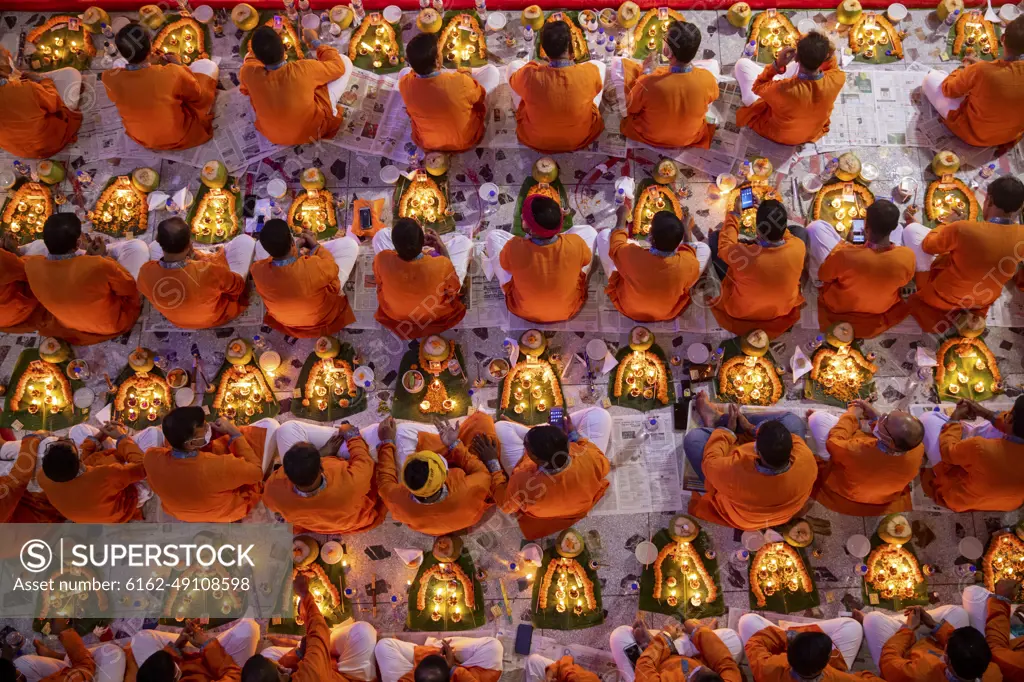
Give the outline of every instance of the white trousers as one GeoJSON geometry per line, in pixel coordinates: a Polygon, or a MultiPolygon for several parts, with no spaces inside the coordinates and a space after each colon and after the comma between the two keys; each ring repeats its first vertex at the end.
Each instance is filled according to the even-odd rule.
{"type": "MultiPolygon", "coordinates": [[[[809,275],[812,282],[819,286],[818,275],[821,265],[836,247],[844,240],[831,224],[822,220],[816,220],[808,225],[809,245],[808,257],[809,275]]],[[[904,226],[897,226],[890,235],[890,242],[898,246],[903,244],[904,226]]]]}
{"type": "MultiPolygon", "coordinates": [[[[223,250],[229,269],[243,278],[247,278],[258,242],[248,234],[239,234],[230,241],[223,245],[223,250]]],[[[162,247],[154,240],[150,245],[150,260],[160,260],[164,254],[162,247]]],[[[196,245],[196,251],[211,251],[211,249],[196,245]]]]}
{"type": "MultiPolygon", "coordinates": [[[[469,75],[484,88],[485,92],[488,94],[494,90],[502,81],[502,72],[496,65],[488,64],[483,66],[470,69],[469,75]]],[[[401,80],[406,75],[413,72],[413,68],[406,66],[397,75],[397,80],[401,80]]]]}
{"type": "Polygon", "coordinates": [[[925,238],[931,231],[923,225],[918,223],[911,223],[904,228],[903,235],[903,245],[911,249],[915,256],[916,271],[920,272],[930,270],[933,260],[934,262],[935,256],[931,254],[925,253],[922,247],[922,243],[925,238]]]}
{"type": "MultiPolygon", "coordinates": [[[[603,96],[603,91],[607,73],[607,65],[601,61],[592,59],[589,63],[594,65],[598,68],[602,85],[602,89],[593,99],[595,106],[600,107],[603,96]]],[[[510,62],[506,67],[505,74],[505,82],[509,82],[513,74],[528,63],[526,60],[517,59],[510,62]]],[[[513,90],[511,93],[513,104],[517,109],[523,98],[513,90]]]]}
{"type": "MultiPolygon", "coordinates": [[[[253,619],[242,619],[229,629],[215,636],[227,653],[240,668],[255,653],[260,636],[259,624],[253,619]]],[[[132,636],[131,647],[136,663],[141,666],[149,657],[175,641],[180,633],[152,630],[144,630],[132,636]]]]}
{"type": "Polygon", "coordinates": [[[840,417],[822,410],[815,410],[808,419],[808,427],[817,449],[817,456],[826,460],[831,459],[826,447],[829,432],[839,421],[840,417]]]}
{"type": "MultiPolygon", "coordinates": [[[[503,670],[503,648],[499,640],[492,637],[473,638],[457,636],[445,638],[452,648],[459,666],[478,667],[490,670],[503,670]]],[[[404,675],[414,669],[414,653],[415,647],[413,643],[391,638],[385,638],[377,642],[374,652],[380,672],[381,682],[395,682],[404,675]]],[[[441,640],[430,637],[426,641],[425,645],[439,647],[441,640]]]]}
{"type": "MultiPolygon", "coordinates": [[[[468,272],[469,264],[473,251],[473,241],[463,235],[455,233],[450,233],[441,237],[460,282],[464,282],[468,272]]],[[[384,228],[375,234],[372,241],[375,254],[388,250],[395,250],[392,238],[392,228],[384,228]]]]}
{"type": "Polygon", "coordinates": [[[250,426],[262,428],[266,430],[262,464],[262,468],[265,474],[267,472],[277,452],[275,435],[278,428],[280,428],[280,424],[276,419],[270,418],[265,418],[251,424],[250,426]]]}
{"type": "Polygon", "coordinates": [[[73,110],[78,110],[82,89],[82,83],[83,81],[81,72],[72,67],[66,67],[61,69],[55,70],[41,75],[53,82],[62,100],[67,107],[73,110]]]}
{"type": "MultiPolygon", "coordinates": [[[[363,621],[351,621],[331,628],[330,645],[334,656],[337,660],[336,670],[348,677],[369,682],[375,680],[377,675],[374,657],[374,649],[377,639],[377,632],[371,624],[363,621]]],[[[293,647],[272,646],[259,652],[262,656],[276,662],[286,654],[293,650],[293,647]]]]}
{"type": "MultiPolygon", "coordinates": [[[[602,453],[607,453],[612,430],[612,418],[608,411],[600,407],[590,407],[571,414],[573,424],[580,435],[595,444],[602,453]]],[[[498,439],[501,445],[501,464],[506,472],[511,473],[524,455],[524,438],[530,427],[510,421],[498,421],[495,426],[498,439]]]]}
{"type": "MultiPolygon", "coordinates": [[[[610,246],[611,229],[606,229],[599,232],[596,239],[596,251],[606,275],[610,277],[611,273],[615,272],[617,269],[609,254],[610,246]]],[[[698,262],[700,273],[703,274],[711,258],[711,252],[710,248],[706,243],[692,241],[694,242],[684,242],[689,246],[694,248],[698,262]]],[[[633,243],[640,244],[634,240],[629,240],[633,243]]]]}
{"type": "Polygon", "coordinates": [[[217,63],[209,59],[199,59],[189,64],[189,69],[196,73],[205,75],[217,80],[219,79],[219,67],[217,63]]]}
{"type": "Polygon", "coordinates": [[[527,658],[525,664],[525,682],[544,682],[546,679],[546,668],[556,662],[551,659],[545,657],[538,654],[530,654],[527,658]]]}
{"type": "MultiPolygon", "coordinates": [[[[964,590],[962,596],[962,606],[968,617],[970,625],[984,634],[986,624],[988,604],[988,600],[992,593],[980,585],[969,585],[964,590]]],[[[1011,605],[1011,615],[1016,607],[1016,605],[1011,605]]]]}
{"type": "Polygon", "coordinates": [[[354,67],[349,57],[344,54],[340,54],[344,65],[344,72],[342,76],[335,80],[327,84],[328,93],[332,108],[332,112],[334,116],[338,116],[338,111],[337,104],[346,89],[353,72],[354,67]]]}
{"type": "MultiPolygon", "coordinates": [[[[865,614],[863,626],[864,636],[871,656],[876,666],[879,662],[881,652],[885,644],[906,622],[906,617],[902,615],[892,615],[879,611],[873,611],[865,614]]],[[[968,613],[961,606],[947,605],[927,611],[938,622],[946,621],[955,628],[965,627],[969,625],[968,613]]]]}
{"type": "MultiPolygon", "coordinates": [[[[813,622],[826,634],[831,638],[835,647],[842,655],[848,669],[852,669],[864,635],[864,631],[860,624],[852,618],[844,617],[813,622]]],[[[778,626],[756,613],[747,613],[740,617],[738,624],[739,635],[745,647],[748,641],[754,634],[767,627],[778,626]]]]}
{"type": "MultiPolygon", "coordinates": [[[[621,676],[625,682],[634,682],[635,676],[634,668],[625,653],[625,649],[636,643],[631,626],[623,625],[614,629],[609,638],[609,646],[614,660],[621,676]]],[[[734,659],[739,662],[743,653],[743,643],[736,631],[726,628],[714,630],[726,646],[734,659]]],[[[686,634],[674,641],[675,648],[681,655],[689,657],[700,657],[700,652],[686,634]]],[[[651,637],[660,635],[661,630],[651,630],[651,637]]],[[[539,678],[543,680],[543,669],[539,678]]]]}
{"type": "MultiPolygon", "coordinates": [[[[149,245],[139,239],[131,239],[115,242],[107,242],[106,248],[108,256],[112,257],[136,279],[142,266],[150,259],[149,245]]],[[[39,255],[48,256],[49,254],[44,242],[40,239],[29,243],[23,249],[23,255],[39,255]]],[[[81,256],[85,251],[78,250],[81,256]]]]}
{"type": "MultiPolygon", "coordinates": [[[[89,678],[89,682],[123,682],[127,661],[124,651],[114,643],[107,643],[98,646],[89,648],[95,662],[96,668],[94,677],[89,678]]],[[[15,668],[25,676],[27,682],[38,682],[71,666],[66,656],[63,660],[35,655],[24,655],[14,660],[15,668]]]]}
{"type": "MultiPolygon", "coordinates": [[[[148,427],[130,437],[143,452],[150,448],[162,446],[164,441],[161,427],[148,427]]],[[[80,448],[85,439],[91,436],[98,436],[100,433],[99,429],[87,423],[73,425],[69,431],[69,436],[76,444],[80,448]]],[[[147,480],[135,482],[134,486],[138,489],[138,497],[137,506],[141,507],[154,495],[147,480]]],[[[116,444],[112,439],[103,438],[101,444],[104,449],[116,449],[116,444]]]]}
{"type": "Polygon", "coordinates": [[[939,440],[942,429],[949,420],[945,414],[933,411],[924,413],[920,418],[924,429],[924,444],[927,466],[931,467],[937,465],[941,460],[941,453],[939,445],[939,440]]]}
{"type": "MultiPolygon", "coordinates": [[[[754,84],[766,66],[758,63],[748,58],[740,58],[735,65],[733,74],[740,89],[741,99],[744,106],[750,106],[761,98],[753,92],[754,84]]],[[[787,79],[797,75],[800,66],[795,60],[788,65],[784,74],[775,79],[787,79]]]]}
{"type": "Polygon", "coordinates": [[[926,76],[922,85],[922,89],[926,97],[938,112],[943,119],[947,118],[952,110],[958,110],[964,98],[949,98],[942,93],[942,84],[947,77],[947,74],[941,71],[933,69],[926,76]]]}
{"type": "MultiPolygon", "coordinates": [[[[318,448],[322,448],[338,430],[337,427],[318,424],[300,420],[290,420],[281,425],[276,431],[277,451],[282,458],[295,445],[301,443],[309,443],[318,448]]],[[[376,448],[379,443],[377,432],[378,423],[360,429],[360,434],[366,441],[370,448],[371,455],[375,455],[376,448]]],[[[344,459],[349,459],[347,444],[342,443],[337,454],[344,459]]]]}
{"type": "MultiPolygon", "coordinates": [[[[339,279],[342,290],[349,278],[358,258],[359,252],[359,242],[355,237],[347,234],[345,236],[319,243],[320,248],[323,248],[329,252],[339,267],[339,279]]],[[[255,246],[255,260],[263,260],[270,256],[258,241],[255,246]]]]}
{"type": "MultiPolygon", "coordinates": [[[[489,279],[494,278],[490,275],[496,274],[500,285],[504,286],[512,279],[511,275],[500,266],[500,254],[505,245],[515,237],[512,233],[501,230],[494,229],[487,232],[485,236],[485,259],[489,265],[490,269],[489,279]]],[[[593,255],[597,238],[597,232],[593,227],[586,225],[577,225],[567,230],[562,234],[575,234],[581,237],[593,255]]],[[[581,269],[584,274],[589,274],[593,261],[581,269]]]]}

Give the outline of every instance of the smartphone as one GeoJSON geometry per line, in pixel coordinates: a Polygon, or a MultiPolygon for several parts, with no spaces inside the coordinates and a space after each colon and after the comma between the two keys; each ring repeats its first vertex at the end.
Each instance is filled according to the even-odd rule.
{"type": "Polygon", "coordinates": [[[742,188],[740,193],[741,207],[744,210],[749,209],[754,207],[754,194],[751,186],[747,186],[742,188]]]}
{"type": "Polygon", "coordinates": [[[360,226],[361,230],[367,230],[372,229],[372,215],[371,208],[360,208],[358,214],[360,226]]]}
{"type": "Polygon", "coordinates": [[[851,243],[856,244],[864,244],[866,240],[865,229],[865,220],[862,219],[852,220],[851,239],[851,243]]]}
{"type": "Polygon", "coordinates": [[[676,431],[685,431],[687,427],[689,408],[692,397],[691,385],[689,380],[682,380],[680,391],[678,398],[673,407],[673,426],[676,431]]]}
{"type": "Polygon", "coordinates": [[[259,235],[264,226],[265,220],[265,216],[261,214],[257,217],[256,226],[255,224],[254,234],[259,235]]]}
{"type": "Polygon", "coordinates": [[[515,653],[519,655],[526,656],[530,654],[534,627],[529,624],[521,624],[517,627],[514,649],[515,653]]]}
{"type": "Polygon", "coordinates": [[[560,428],[563,426],[564,418],[564,409],[561,407],[551,407],[549,414],[549,424],[560,428]]]}
{"type": "Polygon", "coordinates": [[[635,642],[623,648],[623,650],[634,669],[639,659],[642,654],[642,650],[638,644],[635,642]]]}

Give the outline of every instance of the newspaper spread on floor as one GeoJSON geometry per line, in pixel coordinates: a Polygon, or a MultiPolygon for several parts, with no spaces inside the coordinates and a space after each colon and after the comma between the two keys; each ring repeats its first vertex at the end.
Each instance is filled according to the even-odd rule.
{"type": "Polygon", "coordinates": [[[597,506],[591,511],[591,515],[642,513],[677,510],[682,508],[682,492],[671,408],[642,413],[614,415],[610,448],[612,469],[608,477],[611,486],[597,506]]]}

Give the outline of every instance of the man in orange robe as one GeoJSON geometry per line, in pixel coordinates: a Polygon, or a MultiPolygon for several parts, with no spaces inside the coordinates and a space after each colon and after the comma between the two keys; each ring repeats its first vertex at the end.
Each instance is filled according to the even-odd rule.
{"type": "Polygon", "coordinates": [[[69,520],[78,523],[122,523],[141,520],[140,490],[137,484],[145,479],[146,473],[143,463],[143,450],[121,425],[109,422],[99,429],[83,423],[72,427],[70,437],[60,439],[46,448],[39,483],[54,507],[69,520]],[[115,448],[107,448],[107,439],[115,441],[115,448]],[[80,445],[76,444],[82,433],[88,433],[80,445]]]}
{"type": "Polygon", "coordinates": [[[809,498],[814,485],[817,469],[813,455],[802,438],[805,429],[802,421],[791,413],[762,412],[755,415],[744,415],[736,404],[730,404],[727,412],[708,402],[706,392],[697,395],[696,409],[705,427],[690,430],[684,438],[684,453],[694,471],[703,477],[706,491],[704,495],[693,493],[688,513],[711,522],[743,530],[756,530],[786,523],[800,511],[809,498]],[[740,436],[746,442],[740,445],[740,436]]]}
{"type": "Polygon", "coordinates": [[[609,646],[622,682],[657,682],[659,678],[671,682],[702,682],[703,678],[697,674],[698,666],[706,675],[717,674],[725,682],[738,682],[741,678],[737,665],[743,655],[743,644],[737,632],[728,628],[710,629],[691,619],[685,620],[681,628],[675,624],[667,625],[664,630],[650,630],[640,617],[633,624],[616,627],[609,636],[609,646]],[[635,663],[626,652],[636,646],[643,652],[635,663]],[[676,679],[676,670],[684,673],[682,678],[676,679]],[[639,663],[646,659],[645,665],[639,663]]]}
{"type": "Polygon", "coordinates": [[[720,96],[716,72],[707,67],[718,69],[717,61],[693,63],[701,44],[702,32],[694,23],[672,21],[669,26],[666,42],[671,54],[670,64],[644,75],[646,63],[642,66],[633,60],[623,59],[627,115],[620,123],[620,131],[625,137],[655,147],[690,147],[709,148],[716,129],[716,125],[707,123],[706,118],[709,106],[720,96]]]}
{"type": "Polygon", "coordinates": [[[264,323],[285,334],[298,338],[313,338],[333,334],[356,320],[345,295],[341,293],[358,257],[358,241],[347,236],[319,243],[311,232],[305,231],[294,242],[291,229],[283,219],[268,220],[260,232],[256,255],[257,261],[251,266],[251,273],[256,289],[263,298],[266,309],[264,323]]]}
{"type": "Polygon", "coordinates": [[[1011,431],[1006,433],[988,425],[978,428],[965,427],[960,421],[980,417],[994,422],[998,415],[981,407],[979,412],[967,401],[961,401],[948,419],[940,412],[926,412],[921,419],[925,429],[925,453],[931,468],[921,473],[921,480],[924,491],[938,503],[955,511],[1012,511],[1024,505],[1024,467],[1019,466],[1024,453],[1024,395],[1014,402],[1011,431]]]}
{"type": "Polygon", "coordinates": [[[30,333],[46,327],[50,321],[49,316],[33,295],[29,286],[20,249],[15,239],[9,234],[5,234],[0,240],[0,333],[30,333]]]}
{"type": "MultiPolygon", "coordinates": [[[[270,26],[260,26],[253,33],[239,76],[241,92],[249,97],[257,118],[256,127],[271,143],[292,146],[335,137],[344,117],[336,108],[336,103],[341,96],[351,72],[351,63],[333,47],[320,44],[314,31],[306,28],[303,32],[304,40],[316,50],[316,58],[286,62],[286,47],[281,38],[270,26]]],[[[298,51],[302,46],[290,46],[298,51]]]]}
{"type": "Polygon", "coordinates": [[[406,58],[413,72],[400,77],[398,86],[412,126],[412,139],[420,148],[430,151],[464,152],[478,145],[486,131],[486,94],[498,85],[499,75],[496,66],[486,65],[472,75],[461,68],[456,71],[439,69],[438,34],[420,33],[411,40],[406,49],[406,58]]]}
{"type": "Polygon", "coordinates": [[[900,322],[910,313],[899,292],[915,277],[915,256],[911,249],[899,245],[901,235],[895,244],[889,238],[899,227],[900,211],[891,201],[878,198],[867,210],[864,244],[858,245],[845,241],[830,223],[820,220],[812,222],[807,228],[809,237],[808,268],[810,280],[819,288],[818,307],[819,328],[824,332],[836,322],[848,322],[853,326],[856,338],[874,338],[900,322]]]}
{"type": "Polygon", "coordinates": [[[459,636],[440,640],[430,637],[423,646],[391,638],[382,639],[376,644],[375,653],[382,682],[477,682],[498,682],[503,670],[503,648],[499,640],[492,637],[469,638],[459,636]]]}
{"type": "Polygon", "coordinates": [[[618,311],[631,319],[639,321],[669,321],[682,314],[691,302],[690,290],[702,275],[710,260],[711,250],[704,242],[691,241],[692,222],[685,226],[671,211],[661,211],[655,214],[647,248],[629,239],[626,222],[629,210],[624,206],[619,208],[616,228],[599,232],[596,242],[597,252],[609,281],[605,291],[618,311]]]}
{"type": "Polygon", "coordinates": [[[799,320],[804,299],[800,292],[800,284],[806,252],[805,242],[791,228],[787,228],[788,214],[782,202],[767,199],[758,206],[756,224],[758,238],[756,243],[741,242],[739,238],[740,212],[734,211],[729,213],[721,230],[710,235],[712,258],[723,262],[726,268],[719,297],[711,302],[713,316],[723,328],[739,336],[757,329],[763,329],[770,338],[777,338],[799,320]]]}
{"type": "Polygon", "coordinates": [[[473,247],[472,241],[463,235],[452,234],[446,244],[432,229],[426,233],[415,220],[404,218],[397,221],[394,228],[381,229],[373,238],[374,256],[373,269],[377,290],[378,304],[375,319],[402,339],[420,338],[440,333],[457,325],[464,317],[466,309],[460,297],[461,287],[466,276],[473,247]]]}
{"type": "Polygon", "coordinates": [[[256,242],[250,235],[238,235],[216,252],[197,251],[193,248],[190,227],[182,218],[172,217],[161,222],[157,228],[156,240],[150,248],[151,260],[142,266],[138,277],[139,291],[150,301],[151,305],[171,323],[182,329],[205,329],[225,325],[245,311],[249,304],[246,288],[246,279],[252,260],[256,242]]]}
{"type": "Polygon", "coordinates": [[[214,636],[204,631],[196,621],[188,621],[180,634],[149,629],[143,630],[132,637],[131,649],[134,659],[139,665],[137,676],[139,682],[239,682],[241,678],[240,660],[243,664],[255,653],[260,637],[260,627],[253,619],[241,619],[231,628],[214,636]]]}
{"type": "Polygon", "coordinates": [[[345,423],[336,428],[295,420],[284,423],[276,432],[277,449],[282,455],[283,466],[272,474],[265,484],[263,500],[266,507],[303,532],[348,535],[373,529],[384,521],[386,509],[377,494],[374,463],[367,444],[357,428],[345,423]]]}
{"type": "Polygon", "coordinates": [[[17,679],[42,682],[83,682],[120,680],[124,678],[126,665],[126,654],[114,642],[87,648],[78,632],[74,629],[72,620],[65,618],[54,618],[47,621],[51,626],[51,635],[57,637],[64,649],[59,652],[44,645],[37,639],[34,644],[38,655],[23,655],[14,660],[13,666],[7,668],[12,677],[5,677],[4,666],[0,665],[0,679],[13,681],[17,679]],[[21,678],[13,677],[15,671],[25,677],[21,678]]]}
{"type": "Polygon", "coordinates": [[[764,68],[747,58],[741,58],[737,63],[734,72],[744,106],[736,112],[737,125],[750,128],[762,136],[780,144],[797,145],[818,140],[829,132],[830,118],[834,104],[845,84],[846,76],[837,65],[833,46],[827,37],[813,30],[800,39],[796,47],[782,48],[774,63],[764,68]],[[794,78],[787,69],[795,61],[800,68],[794,78]],[[774,80],[781,75],[788,76],[783,80],[774,80]]]}
{"type": "Polygon", "coordinates": [[[983,220],[974,221],[962,220],[940,226],[930,232],[923,225],[908,225],[904,231],[904,244],[914,250],[918,260],[917,293],[908,300],[912,314],[924,331],[941,333],[950,330],[959,310],[968,310],[983,318],[990,307],[1000,296],[1006,283],[1017,274],[1018,267],[1024,259],[1024,250],[1018,247],[1024,240],[1024,226],[1016,222],[1024,202],[1024,183],[1009,174],[996,180],[989,185],[983,209],[983,220]]]}
{"type": "Polygon", "coordinates": [[[0,497],[0,523],[59,523],[66,520],[50,502],[46,494],[38,483],[39,455],[40,446],[44,441],[48,443],[55,440],[43,432],[24,435],[22,440],[7,441],[0,446],[0,490],[8,490],[7,494],[0,497]]]}
{"type": "Polygon", "coordinates": [[[605,73],[604,65],[596,61],[580,64],[574,62],[570,28],[563,20],[546,23],[540,34],[541,47],[548,59],[548,63],[513,61],[508,68],[508,80],[513,92],[513,102],[517,107],[517,136],[520,142],[533,149],[546,152],[571,152],[587,147],[600,135],[604,126],[598,107],[603,89],[605,73]]]}
{"type": "Polygon", "coordinates": [[[738,627],[754,682],[793,682],[797,680],[812,680],[816,682],[852,682],[856,680],[883,682],[881,678],[869,672],[850,672],[864,635],[861,625],[851,618],[838,618],[795,627],[783,630],[755,612],[742,615],[738,627]]]}
{"type": "Polygon", "coordinates": [[[264,473],[273,452],[274,433],[279,425],[274,419],[263,419],[246,428],[246,435],[228,419],[221,417],[213,424],[213,429],[222,435],[211,441],[204,413],[199,407],[182,407],[171,411],[165,418],[161,428],[167,445],[160,447],[151,447],[145,452],[144,463],[149,483],[161,502],[165,512],[180,521],[210,523],[233,522],[243,518],[259,503],[264,473]]]}
{"type": "Polygon", "coordinates": [[[414,531],[435,536],[450,534],[476,524],[493,504],[492,495],[497,484],[504,481],[499,466],[491,470],[465,446],[480,434],[493,438],[496,430],[493,419],[484,412],[476,412],[462,422],[457,430],[446,422],[439,420],[435,429],[418,425],[404,424],[396,429],[393,417],[386,419],[378,426],[378,448],[377,487],[381,498],[395,521],[404,524],[414,531]],[[411,438],[416,444],[413,448],[396,449],[396,437],[401,441],[411,438]]]}
{"type": "Polygon", "coordinates": [[[522,223],[528,237],[518,237],[502,230],[491,230],[486,237],[487,268],[496,274],[505,294],[507,306],[510,312],[525,320],[542,323],[565,321],[576,315],[586,302],[588,277],[592,265],[596,231],[588,225],[576,225],[561,235],[563,213],[557,202],[545,196],[532,195],[523,202],[522,223]]]}
{"type": "Polygon", "coordinates": [[[600,677],[575,662],[572,655],[566,654],[556,661],[537,654],[531,654],[526,658],[524,681],[529,682],[600,682],[600,677]]]}
{"type": "Polygon", "coordinates": [[[36,254],[24,257],[25,272],[32,292],[54,319],[54,335],[74,345],[89,345],[115,338],[131,330],[142,309],[135,278],[148,256],[148,247],[137,238],[110,246],[98,235],[82,238],[81,221],[74,213],[59,213],[50,216],[44,225],[42,244],[34,242],[26,247],[26,251],[36,254]],[[85,243],[85,253],[81,256],[77,252],[80,239],[85,243]]]}
{"type": "Polygon", "coordinates": [[[154,150],[179,150],[198,146],[210,140],[213,134],[213,105],[217,90],[218,66],[210,59],[198,59],[186,68],[176,56],[151,54],[151,41],[148,33],[140,24],[132,22],[122,28],[116,36],[115,43],[122,57],[128,62],[126,66],[105,71],[102,80],[109,98],[116,106],[124,124],[126,134],[143,147],[154,150]]]}
{"type": "Polygon", "coordinates": [[[512,421],[501,421],[496,428],[496,438],[492,440],[483,437],[473,440],[472,449],[491,468],[504,469],[508,477],[507,484],[503,477],[494,492],[494,499],[503,512],[515,515],[525,539],[532,540],[547,536],[568,528],[585,517],[604,495],[610,484],[606,478],[612,466],[605,455],[610,440],[612,425],[610,414],[602,408],[587,408],[570,417],[566,413],[562,427],[547,424],[528,428],[512,421]]]}
{"type": "Polygon", "coordinates": [[[911,510],[910,483],[918,476],[924,456],[924,430],[920,421],[905,411],[893,411],[883,416],[866,401],[856,399],[839,419],[826,411],[813,411],[809,416],[808,425],[818,449],[818,477],[814,497],[819,503],[839,513],[857,516],[876,516],[911,510]],[[868,428],[861,428],[860,419],[867,419],[868,428]]]}
{"type": "Polygon", "coordinates": [[[982,147],[1016,144],[1024,134],[1024,61],[1024,17],[1019,17],[1005,27],[1001,39],[1004,56],[989,63],[971,54],[963,59],[964,66],[949,74],[936,70],[929,72],[922,86],[923,92],[944,120],[948,128],[962,140],[971,145],[982,147]]]}
{"type": "Polygon", "coordinates": [[[80,71],[70,67],[50,72],[44,75],[27,72],[14,73],[10,52],[0,47],[0,148],[13,155],[28,158],[45,158],[56,154],[77,139],[77,133],[82,121],[82,114],[77,110],[82,78],[80,71]]]}

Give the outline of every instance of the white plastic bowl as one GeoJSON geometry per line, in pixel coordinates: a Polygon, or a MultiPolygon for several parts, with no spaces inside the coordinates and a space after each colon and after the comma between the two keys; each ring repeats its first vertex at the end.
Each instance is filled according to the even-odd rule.
{"type": "Polygon", "coordinates": [[[214,11],[209,5],[203,5],[196,7],[192,14],[193,19],[205,24],[212,20],[214,15],[214,11]]]}
{"type": "Polygon", "coordinates": [[[488,29],[495,32],[504,29],[507,24],[507,18],[502,12],[493,12],[487,16],[486,23],[488,29]]]}
{"type": "Polygon", "coordinates": [[[399,22],[402,18],[402,11],[400,7],[396,5],[388,5],[383,11],[383,16],[386,21],[393,24],[399,22]]]}
{"type": "Polygon", "coordinates": [[[380,172],[380,180],[386,184],[395,184],[401,176],[401,172],[395,165],[387,165],[382,168],[380,172]]]}
{"type": "Polygon", "coordinates": [[[1021,11],[1015,4],[1004,4],[999,11],[999,16],[1003,23],[1006,24],[1010,23],[1021,15],[1021,11]]]}
{"type": "Polygon", "coordinates": [[[815,193],[822,188],[823,184],[821,180],[817,175],[811,174],[806,174],[801,180],[801,185],[806,192],[815,193]]]}
{"type": "Polygon", "coordinates": [[[887,8],[886,13],[887,18],[893,23],[898,23],[907,17],[909,13],[908,8],[904,5],[900,3],[893,3],[887,8]]]}
{"type": "Polygon", "coordinates": [[[301,26],[305,29],[319,30],[321,23],[319,16],[314,13],[303,14],[301,21],[301,26]]]}

